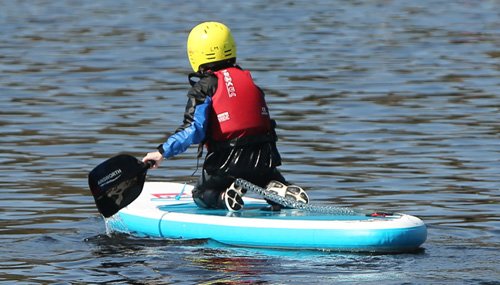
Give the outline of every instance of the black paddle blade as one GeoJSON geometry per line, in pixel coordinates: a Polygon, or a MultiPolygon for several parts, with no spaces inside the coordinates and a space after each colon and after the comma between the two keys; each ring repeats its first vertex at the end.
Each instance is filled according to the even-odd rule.
{"type": "Polygon", "coordinates": [[[153,164],[149,162],[146,164],[132,156],[124,154],[120,154],[107,160],[96,167],[90,172],[88,178],[89,186],[94,198],[98,211],[106,218],[111,216],[134,201],[140,194],[143,188],[148,168],[153,164]]]}

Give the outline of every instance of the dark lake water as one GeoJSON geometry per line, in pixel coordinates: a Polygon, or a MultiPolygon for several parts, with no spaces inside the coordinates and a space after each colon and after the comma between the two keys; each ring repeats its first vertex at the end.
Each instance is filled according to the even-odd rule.
{"type": "MultiPolygon", "coordinates": [[[[499,284],[500,194],[500,1],[327,1],[152,1],[4,1],[0,1],[0,249],[0,283],[13,284],[328,284],[340,283],[401,284],[499,284]],[[429,236],[421,251],[413,254],[379,255],[305,251],[275,251],[226,247],[209,241],[169,241],[136,238],[123,235],[106,235],[105,224],[97,212],[87,186],[87,173],[97,164],[122,151],[140,157],[163,141],[181,122],[188,86],[187,77],[190,67],[184,50],[188,31],[199,22],[208,20],[223,21],[232,28],[239,50],[239,63],[252,71],[257,83],[265,90],[272,115],[278,121],[279,147],[285,164],[280,168],[288,180],[307,188],[314,202],[353,207],[385,209],[416,215],[428,224],[429,236]]],[[[161,169],[150,172],[149,181],[194,182],[196,146],[173,160],[164,162],[161,169]]]]}

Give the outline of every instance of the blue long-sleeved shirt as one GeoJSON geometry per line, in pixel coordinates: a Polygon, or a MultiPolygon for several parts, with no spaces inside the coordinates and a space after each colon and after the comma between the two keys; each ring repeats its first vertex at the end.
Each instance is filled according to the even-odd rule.
{"type": "Polygon", "coordinates": [[[161,147],[163,150],[163,155],[165,158],[169,158],[186,151],[189,146],[193,144],[199,144],[205,139],[208,121],[209,111],[211,107],[211,97],[207,96],[202,104],[199,104],[192,107],[194,110],[192,116],[188,113],[187,118],[193,118],[184,121],[186,123],[167,139],[167,140],[161,147]]]}

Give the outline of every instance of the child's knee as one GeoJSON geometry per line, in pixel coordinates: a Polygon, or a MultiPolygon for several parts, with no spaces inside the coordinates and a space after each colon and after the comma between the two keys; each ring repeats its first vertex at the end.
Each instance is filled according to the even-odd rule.
{"type": "Polygon", "coordinates": [[[219,191],[214,190],[210,189],[203,189],[195,188],[192,192],[193,199],[196,205],[201,208],[212,209],[217,209],[222,207],[220,196],[221,196],[221,192],[219,191]]]}

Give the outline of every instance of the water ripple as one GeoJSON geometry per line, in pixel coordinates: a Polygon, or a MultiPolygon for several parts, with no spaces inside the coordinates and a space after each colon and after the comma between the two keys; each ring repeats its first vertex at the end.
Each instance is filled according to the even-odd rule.
{"type": "MultiPolygon", "coordinates": [[[[495,267],[500,223],[498,216],[500,158],[499,25],[498,1],[423,1],[411,3],[400,1],[307,1],[280,1],[212,2],[199,13],[199,3],[149,0],[81,2],[67,1],[4,1],[0,10],[0,101],[2,108],[0,120],[0,195],[1,281],[21,283],[142,283],[146,284],[241,283],[257,284],[327,282],[441,283],[494,283],[500,278],[495,267]],[[251,70],[258,84],[265,90],[272,116],[278,121],[279,146],[284,160],[282,171],[288,179],[309,189],[312,200],[323,203],[406,212],[423,218],[429,226],[429,237],[423,252],[414,255],[374,256],[310,252],[265,251],[229,248],[206,241],[185,242],[142,239],[119,236],[107,237],[87,187],[87,172],[100,162],[119,152],[127,152],[139,157],[151,150],[180,124],[186,98],[188,65],[184,46],[189,27],[208,19],[218,19],[231,25],[239,46],[239,62],[251,70]]],[[[195,147],[149,175],[150,181],[194,181],[195,147]]]]}

